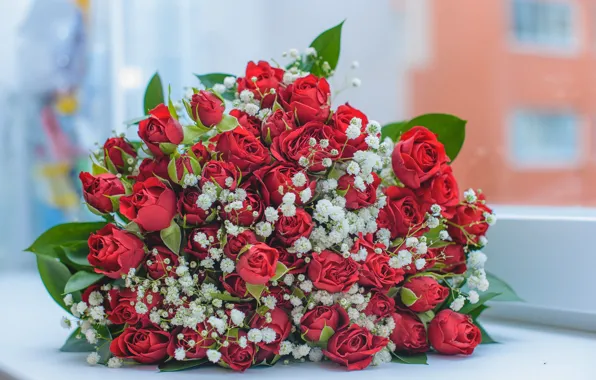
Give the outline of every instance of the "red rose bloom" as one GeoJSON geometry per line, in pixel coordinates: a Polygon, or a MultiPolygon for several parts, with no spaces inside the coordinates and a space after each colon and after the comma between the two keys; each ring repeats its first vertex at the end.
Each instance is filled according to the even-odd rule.
{"type": "Polygon", "coordinates": [[[215,150],[220,154],[221,159],[237,166],[244,176],[261,167],[268,164],[271,160],[268,149],[250,132],[240,126],[233,130],[216,135],[211,141],[215,143],[215,150]]]}
{"type": "Polygon", "coordinates": [[[276,307],[286,311],[290,311],[293,307],[289,299],[284,299],[284,296],[291,296],[292,292],[289,287],[283,286],[269,286],[267,295],[273,296],[276,300],[276,307]]]}
{"type": "Polygon", "coordinates": [[[172,357],[176,356],[174,351],[178,348],[182,348],[185,350],[186,354],[185,358],[189,360],[198,359],[202,359],[206,357],[206,353],[210,346],[212,346],[215,342],[209,334],[204,337],[201,333],[204,331],[211,332],[207,325],[204,323],[199,323],[195,329],[178,327],[171,332],[170,341],[167,348],[167,354],[172,357]],[[195,343],[192,347],[189,343],[192,339],[195,343]],[[179,338],[180,333],[184,337],[180,340],[179,338]]]}
{"type": "Polygon", "coordinates": [[[130,326],[123,331],[121,335],[115,338],[110,345],[110,351],[116,356],[122,358],[132,359],[140,363],[147,364],[158,363],[167,357],[167,349],[170,339],[170,334],[167,332],[154,327],[146,328],[137,328],[130,326]]]}
{"type": "Polygon", "coordinates": [[[185,220],[187,225],[199,225],[205,222],[211,213],[210,210],[205,210],[197,205],[197,201],[201,192],[195,187],[188,187],[179,194],[179,197],[177,203],[177,210],[181,217],[185,220]]]}
{"type": "Polygon", "coordinates": [[[262,101],[261,108],[270,108],[275,99],[275,94],[269,93],[272,89],[277,91],[283,78],[284,71],[283,69],[271,67],[269,63],[265,61],[260,61],[256,64],[252,61],[247,64],[245,76],[237,79],[237,92],[240,93],[246,89],[251,91],[254,95],[255,99],[262,101]],[[256,81],[252,80],[256,77],[256,81]]]}
{"type": "Polygon", "coordinates": [[[361,150],[365,151],[368,149],[368,145],[366,144],[365,139],[368,134],[364,133],[369,121],[366,115],[357,109],[347,103],[344,105],[340,105],[332,117],[332,123],[335,129],[344,133],[345,133],[353,118],[359,118],[362,122],[361,132],[363,133],[355,139],[348,140],[347,144],[349,145],[344,152],[344,158],[351,158],[356,150],[361,150]]]}
{"type": "Polygon", "coordinates": [[[130,167],[134,165],[124,161],[126,161],[127,155],[133,158],[137,158],[137,154],[135,148],[122,137],[113,137],[107,139],[103,146],[104,154],[111,161],[114,166],[119,172],[123,172],[126,166],[130,167]]]}
{"type": "Polygon", "coordinates": [[[222,219],[231,221],[234,225],[245,226],[250,226],[258,222],[261,218],[265,208],[263,203],[258,195],[252,192],[248,191],[246,193],[246,197],[242,202],[242,209],[237,209],[229,208],[229,205],[223,205],[220,211],[220,215],[222,219]]]}
{"type": "Polygon", "coordinates": [[[240,173],[236,165],[228,162],[220,161],[208,161],[202,169],[200,184],[201,188],[205,183],[210,182],[216,183],[218,185],[223,189],[228,189],[232,191],[236,189],[240,173]],[[232,181],[229,181],[228,178],[232,178],[232,181]]]}
{"type": "Polygon", "coordinates": [[[350,210],[356,210],[373,205],[377,199],[377,189],[381,182],[381,180],[376,173],[372,173],[373,178],[373,182],[369,184],[365,184],[365,190],[362,191],[355,187],[354,182],[355,177],[347,174],[342,176],[338,181],[338,185],[337,189],[340,191],[345,191],[346,193],[344,196],[346,200],[346,208],[350,210]]]}
{"type": "Polygon", "coordinates": [[[149,260],[152,264],[145,264],[149,276],[154,279],[159,279],[165,276],[172,277],[170,276],[175,276],[176,269],[179,264],[179,260],[177,255],[165,246],[159,246],[151,248],[150,252],[150,256],[149,260]],[[163,262],[167,259],[168,263],[163,262]]]}
{"type": "Polygon", "coordinates": [[[299,78],[283,92],[281,101],[285,109],[295,114],[300,125],[306,124],[311,121],[326,121],[330,113],[330,88],[329,84],[325,78],[320,78],[310,73],[308,76],[299,78]]]}
{"type": "Polygon", "coordinates": [[[216,223],[212,224],[206,225],[192,230],[188,236],[188,240],[184,250],[187,253],[197,258],[202,260],[208,257],[210,248],[220,248],[220,242],[218,236],[220,225],[216,223]]]}
{"type": "Polygon", "coordinates": [[[307,311],[302,317],[300,321],[300,330],[305,339],[312,342],[318,342],[320,339],[322,331],[326,326],[331,328],[336,332],[341,330],[347,327],[350,321],[346,310],[336,303],[330,306],[317,306],[312,309],[307,311]]]}
{"type": "Polygon", "coordinates": [[[464,246],[459,244],[451,244],[442,248],[438,248],[437,261],[443,262],[444,266],[441,270],[445,273],[463,274],[467,269],[465,252],[464,251],[464,246]]]}
{"type": "Polygon", "coordinates": [[[221,122],[225,108],[225,105],[222,99],[213,93],[205,90],[199,90],[199,92],[193,94],[190,101],[190,107],[192,111],[192,118],[196,121],[198,121],[205,126],[210,127],[215,125],[221,122]]]}
{"type": "Polygon", "coordinates": [[[271,318],[271,322],[267,324],[266,317],[256,313],[253,318],[250,325],[253,328],[263,329],[267,327],[272,329],[276,334],[276,339],[269,343],[266,343],[262,341],[257,344],[262,349],[274,352],[275,354],[279,354],[280,343],[285,340],[290,335],[292,328],[290,321],[286,312],[277,307],[270,311],[271,318]]]}
{"type": "Polygon", "coordinates": [[[236,267],[237,272],[248,284],[266,284],[275,274],[279,257],[279,253],[276,249],[271,247],[264,243],[258,243],[253,245],[239,257],[236,267]]]}
{"type": "Polygon", "coordinates": [[[221,361],[222,361],[233,370],[242,372],[251,367],[255,355],[256,349],[254,343],[248,341],[247,345],[243,349],[238,343],[239,339],[248,335],[244,330],[238,330],[238,338],[230,337],[228,339],[229,344],[227,347],[223,346],[218,350],[221,354],[221,361]]]}
{"type": "Polygon", "coordinates": [[[192,146],[189,151],[188,154],[194,157],[199,163],[199,164],[203,165],[210,160],[211,156],[210,152],[209,151],[205,145],[201,142],[198,142],[192,146]]]}
{"type": "Polygon", "coordinates": [[[367,247],[368,254],[365,261],[361,264],[360,277],[358,283],[363,286],[386,290],[396,285],[404,279],[404,271],[400,268],[392,268],[389,264],[389,257],[386,253],[376,254],[373,249],[371,252],[367,247]]]}
{"type": "Polygon", "coordinates": [[[81,180],[84,198],[87,203],[101,213],[106,213],[114,211],[111,199],[107,196],[112,196],[124,194],[125,190],[123,185],[119,178],[115,175],[110,173],[105,173],[94,176],[92,174],[85,172],[81,172],[79,175],[79,179],[81,180]]]}
{"type": "Polygon", "coordinates": [[[492,214],[492,210],[487,206],[480,202],[472,205],[468,204],[463,204],[456,207],[454,217],[450,220],[454,225],[450,225],[448,229],[449,234],[455,242],[462,244],[478,244],[479,238],[485,235],[489,226],[484,215],[486,213],[492,214]],[[462,231],[459,227],[463,227],[463,231],[462,231]]]}
{"type": "Polygon", "coordinates": [[[157,177],[164,179],[169,181],[168,166],[170,159],[168,156],[162,156],[160,157],[156,157],[152,159],[148,158],[143,159],[139,167],[139,173],[135,179],[138,182],[142,182],[150,178],[157,177]]]}
{"type": "Polygon", "coordinates": [[[415,316],[409,313],[403,312],[397,312],[392,314],[395,323],[395,327],[390,337],[391,340],[396,346],[395,352],[409,354],[420,353],[429,351],[429,347],[426,330],[424,324],[415,316]]]}
{"type": "Polygon", "coordinates": [[[158,231],[167,228],[176,213],[176,196],[173,190],[168,187],[158,179],[155,176],[142,182],[136,182],[133,187],[133,194],[120,198],[120,212],[126,217],[136,223],[145,231],[158,231]]]}
{"type": "Polygon", "coordinates": [[[323,164],[323,159],[328,158],[333,161],[339,159],[343,148],[343,143],[348,138],[332,128],[318,121],[312,121],[294,130],[288,130],[284,132],[274,140],[271,146],[271,154],[279,161],[294,165],[299,162],[301,157],[308,159],[308,170],[312,172],[319,172],[327,169],[323,164]],[[329,141],[328,147],[322,148],[318,143],[314,147],[309,144],[310,138],[314,138],[318,142],[324,139],[329,141]],[[333,149],[338,151],[338,155],[330,154],[333,149]]]}
{"type": "Polygon", "coordinates": [[[261,120],[254,116],[251,116],[245,112],[237,109],[234,109],[229,112],[230,115],[235,117],[240,125],[241,126],[255,136],[260,137],[261,120]]]}
{"type": "MultiPolygon", "coordinates": [[[[390,186],[385,189],[385,193],[387,197],[387,203],[385,207],[380,210],[377,222],[379,228],[387,228],[391,233],[391,239],[408,236],[409,232],[418,229],[423,222],[425,213],[420,208],[419,200],[411,190],[395,186],[390,186]]],[[[419,234],[423,234],[424,230],[420,229],[419,234]]]]}
{"type": "Polygon", "coordinates": [[[287,250],[287,246],[278,240],[274,238],[270,243],[271,246],[279,250],[279,261],[283,263],[289,269],[288,273],[295,274],[301,274],[306,273],[307,268],[307,264],[305,260],[305,256],[300,257],[295,253],[289,253],[287,250]]]}
{"type": "Polygon", "coordinates": [[[422,202],[422,210],[428,212],[433,204],[437,204],[441,207],[443,216],[447,218],[452,218],[455,211],[455,207],[459,202],[459,191],[457,181],[453,175],[451,167],[447,165],[444,165],[438,174],[429,181],[426,182],[418,191],[418,195],[422,202]]]}
{"type": "Polygon", "coordinates": [[[385,317],[391,314],[395,309],[395,303],[394,299],[387,296],[384,292],[377,290],[373,289],[371,292],[372,294],[371,298],[363,312],[367,315],[373,315],[379,317],[385,317]]]}
{"type": "MultiPolygon", "coordinates": [[[[119,325],[126,324],[133,325],[140,323],[144,326],[150,325],[149,317],[149,313],[142,314],[138,314],[135,308],[135,306],[138,301],[137,293],[129,289],[125,288],[120,290],[110,290],[111,299],[109,301],[110,306],[107,312],[108,319],[113,323],[119,325]]],[[[158,307],[162,300],[161,294],[150,291],[147,291],[141,300],[147,307],[149,311],[156,307],[158,307]]]]}
{"type": "Polygon", "coordinates": [[[456,354],[468,355],[472,354],[476,346],[481,343],[481,333],[478,327],[474,325],[470,317],[453,311],[446,309],[439,312],[430,323],[428,329],[428,333],[430,342],[433,347],[438,353],[446,355],[458,355],[456,354]]]}
{"type": "Polygon", "coordinates": [[[180,123],[172,117],[167,106],[160,104],[149,112],[149,117],[139,123],[138,135],[146,144],[154,156],[163,156],[165,151],[169,155],[175,148],[170,147],[165,149],[162,144],[170,144],[177,145],[181,143],[183,139],[183,132],[180,123]]]}
{"type": "Polygon", "coordinates": [[[119,229],[114,224],[108,224],[95,233],[91,234],[88,240],[89,252],[87,257],[90,264],[93,266],[96,273],[101,273],[110,278],[119,279],[122,274],[126,274],[132,268],[136,268],[141,262],[145,255],[143,242],[133,234],[127,232],[119,229]]]}
{"type": "Polygon", "coordinates": [[[323,350],[324,355],[333,361],[341,365],[346,366],[348,370],[360,370],[365,368],[372,362],[374,354],[382,350],[388,344],[389,340],[381,337],[372,335],[369,330],[354,324],[351,326],[335,333],[328,341],[327,348],[323,350]]]}
{"type": "Polygon", "coordinates": [[[302,205],[300,193],[307,188],[310,188],[313,195],[315,194],[316,182],[310,179],[306,171],[299,168],[294,165],[287,163],[279,163],[271,166],[267,166],[255,171],[254,175],[258,181],[258,185],[262,198],[266,205],[276,207],[282,204],[283,196],[287,193],[292,193],[296,195],[296,199],[295,204],[302,205]],[[306,179],[305,183],[298,186],[294,185],[293,180],[294,176],[299,173],[302,173],[306,179]],[[280,187],[283,188],[283,194],[280,191],[280,187]]]}
{"type": "Polygon", "coordinates": [[[442,166],[449,162],[445,149],[442,143],[438,141],[436,135],[424,127],[419,126],[413,128],[401,135],[400,141],[396,145],[393,151],[392,158],[392,162],[393,170],[398,179],[406,186],[412,189],[418,189],[423,183],[436,175],[442,166]]]}
{"type": "Polygon", "coordinates": [[[358,279],[359,266],[355,261],[350,258],[345,258],[334,252],[325,250],[318,254],[314,253],[308,266],[308,277],[316,288],[327,291],[331,293],[343,292],[347,292],[358,279]]]}
{"type": "Polygon", "coordinates": [[[449,295],[449,289],[446,287],[439,284],[434,278],[426,276],[422,276],[420,277],[414,277],[410,279],[404,284],[403,289],[409,289],[416,297],[416,301],[410,305],[406,305],[411,310],[417,313],[422,313],[433,309],[445,300],[449,295]]]}
{"type": "Polygon", "coordinates": [[[223,276],[219,278],[225,290],[229,292],[233,296],[243,298],[247,296],[246,282],[236,273],[230,273],[223,276]]]}
{"type": "Polygon", "coordinates": [[[293,115],[291,112],[287,112],[281,109],[275,111],[263,121],[261,128],[261,139],[269,144],[277,137],[287,130],[291,130],[296,129],[293,115]]]}
{"type": "Polygon", "coordinates": [[[240,233],[236,236],[228,234],[227,241],[224,247],[224,254],[232,260],[236,261],[237,257],[240,252],[245,246],[249,244],[254,244],[258,242],[257,237],[255,233],[250,229],[246,229],[240,233]]]}
{"type": "Polygon", "coordinates": [[[198,160],[195,162],[191,161],[195,158],[186,153],[175,159],[176,178],[178,182],[182,181],[182,180],[186,174],[195,174],[193,175],[201,174],[201,172],[195,173],[195,168],[193,168],[193,164],[199,170],[201,169],[197,167],[198,160]]]}
{"type": "Polygon", "coordinates": [[[297,208],[294,216],[288,217],[280,215],[275,225],[275,235],[281,243],[288,246],[292,246],[294,242],[302,237],[308,238],[312,232],[313,226],[312,218],[308,212],[301,208],[297,208]]]}

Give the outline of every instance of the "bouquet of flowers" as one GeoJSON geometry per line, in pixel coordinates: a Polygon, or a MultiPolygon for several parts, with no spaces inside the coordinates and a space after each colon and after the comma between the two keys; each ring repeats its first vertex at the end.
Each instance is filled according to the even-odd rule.
{"type": "Polygon", "coordinates": [[[287,66],[249,62],[243,77],[220,73],[197,75],[202,84],[177,103],[165,98],[160,76],[154,75],[146,91],[144,109],[148,116],[128,123],[138,128],[139,141],[131,141],[121,136],[111,137],[91,156],[92,171],[80,173],[85,203],[102,221],[63,224],[49,229],[27,249],[37,255],[38,270],[50,295],[70,316],[62,320],[65,327],[75,329],[61,350],[90,352],[86,361],[116,367],[128,362],[158,364],[160,371],[173,371],[214,364],[241,372],[253,366],[295,362],[330,360],[353,370],[389,362],[426,363],[426,353],[471,355],[478,344],[493,341],[476,320],[490,299],[514,300],[517,296],[505,283],[483,270],[487,256],[479,250],[487,243],[486,231],[496,220],[481,191],[466,190],[461,198],[450,164],[463,144],[465,121],[451,115],[431,114],[383,127],[347,103],[332,109],[329,77],[333,75],[339,57],[342,23],[320,34],[304,52],[289,50],[287,66]]]}

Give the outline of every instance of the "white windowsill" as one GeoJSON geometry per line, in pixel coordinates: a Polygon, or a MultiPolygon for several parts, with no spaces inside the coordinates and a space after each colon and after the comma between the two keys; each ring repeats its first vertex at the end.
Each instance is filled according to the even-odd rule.
{"type": "Polygon", "coordinates": [[[0,279],[0,297],[6,307],[0,315],[0,324],[3,328],[0,349],[0,379],[2,371],[18,379],[35,380],[49,380],[69,378],[90,380],[153,379],[196,379],[198,375],[204,378],[279,379],[329,378],[354,379],[370,376],[376,379],[415,379],[467,378],[471,375],[484,380],[537,378],[542,379],[593,379],[596,372],[596,362],[592,357],[596,349],[596,334],[510,323],[494,320],[486,320],[485,327],[500,344],[480,345],[472,357],[453,357],[430,355],[429,366],[390,364],[378,367],[371,367],[363,371],[349,372],[333,363],[278,365],[273,368],[251,369],[242,375],[218,368],[202,368],[182,372],[165,374],[157,372],[155,366],[137,366],[113,370],[101,366],[91,367],[86,364],[84,353],[62,353],[57,351],[69,333],[60,327],[59,320],[64,314],[46,293],[36,274],[5,276],[0,279]]]}

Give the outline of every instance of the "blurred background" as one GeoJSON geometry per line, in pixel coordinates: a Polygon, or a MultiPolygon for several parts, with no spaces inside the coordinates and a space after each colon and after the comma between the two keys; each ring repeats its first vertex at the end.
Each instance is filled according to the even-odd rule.
{"type": "Polygon", "coordinates": [[[114,132],[127,132],[123,121],[141,116],[143,93],[147,82],[157,69],[165,83],[171,84],[173,98],[181,97],[184,87],[198,84],[192,73],[225,72],[241,74],[248,60],[279,58],[290,48],[304,49],[317,34],[345,19],[339,70],[331,85],[341,89],[354,77],[362,79],[361,87],[343,92],[334,103],[347,101],[383,124],[430,112],[452,113],[468,120],[466,143],[454,166],[462,191],[469,186],[481,187],[497,210],[524,215],[595,215],[596,193],[596,67],[596,0],[340,0],[287,2],[258,0],[247,1],[157,0],[0,0],[0,38],[3,48],[0,73],[0,273],[34,267],[33,255],[22,252],[41,231],[64,221],[93,218],[81,206],[77,173],[86,167],[87,153],[114,132]],[[351,69],[352,61],[359,61],[359,69],[351,69]]]}

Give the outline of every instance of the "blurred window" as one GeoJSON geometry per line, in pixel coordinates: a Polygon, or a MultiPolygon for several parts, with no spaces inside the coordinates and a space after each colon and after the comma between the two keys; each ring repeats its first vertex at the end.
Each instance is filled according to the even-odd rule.
{"type": "Polygon", "coordinates": [[[513,33],[517,41],[525,45],[530,45],[546,47],[570,47],[574,41],[574,35],[572,6],[569,2],[534,0],[513,0],[512,6],[513,16],[513,33]]]}

